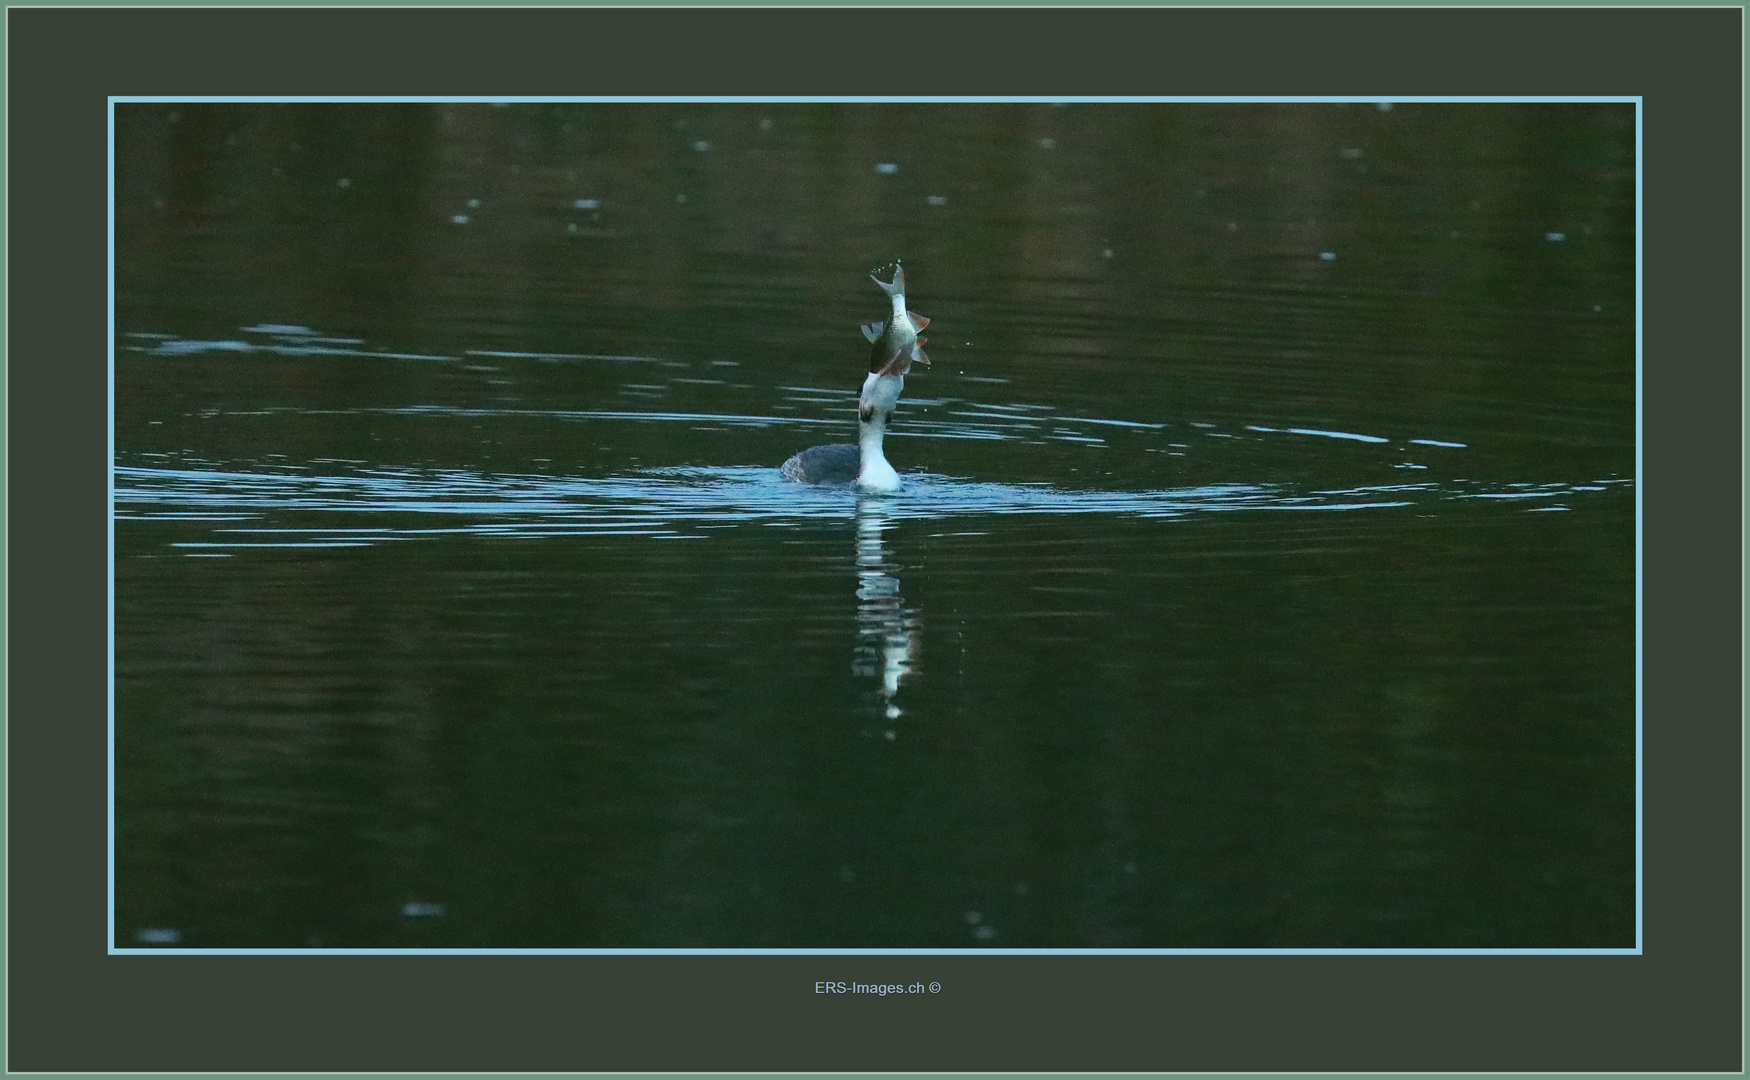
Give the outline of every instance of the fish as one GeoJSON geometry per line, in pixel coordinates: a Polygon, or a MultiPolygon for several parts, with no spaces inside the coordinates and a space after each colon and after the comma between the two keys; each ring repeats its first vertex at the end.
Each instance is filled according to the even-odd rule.
{"type": "Polygon", "coordinates": [[[885,320],[862,324],[861,331],[872,346],[869,373],[873,375],[903,377],[915,362],[930,365],[930,360],[921,347],[928,341],[919,335],[931,323],[930,319],[906,308],[903,266],[896,260],[891,283],[882,281],[872,273],[869,277],[891,298],[892,310],[885,320]]]}

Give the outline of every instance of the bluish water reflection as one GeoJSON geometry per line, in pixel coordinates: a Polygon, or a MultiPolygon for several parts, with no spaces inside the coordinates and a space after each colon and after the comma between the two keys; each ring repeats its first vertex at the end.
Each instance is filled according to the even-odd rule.
{"type": "MultiPolygon", "coordinates": [[[[782,524],[809,519],[851,519],[871,500],[848,487],[800,485],[780,479],[776,469],[748,467],[654,469],[639,475],[598,479],[539,476],[497,476],[454,470],[432,473],[364,469],[339,474],[121,466],[114,469],[117,520],[211,522],[212,539],[171,541],[178,549],[283,546],[319,542],[357,545],[453,533],[518,538],[600,533],[703,538],[697,527],[736,523],[782,524]],[[294,526],[275,522],[318,512],[335,523],[294,526]],[[356,515],[384,515],[392,519],[374,527],[353,524],[356,515]]],[[[1152,518],[1235,511],[1351,511],[1434,507],[1453,500],[1535,500],[1553,503],[1549,509],[1625,486],[1625,481],[1517,483],[1498,491],[1467,484],[1409,483],[1297,492],[1272,484],[1238,484],[1149,491],[1072,491],[1041,485],[1009,485],[913,473],[899,494],[880,498],[885,520],[925,520],[998,514],[1121,514],[1152,518]]]]}

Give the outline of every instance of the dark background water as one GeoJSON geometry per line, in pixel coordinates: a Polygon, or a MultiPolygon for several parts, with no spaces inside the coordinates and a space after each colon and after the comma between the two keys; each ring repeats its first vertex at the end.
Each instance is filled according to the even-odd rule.
{"type": "Polygon", "coordinates": [[[1069,104],[119,105],[115,124],[115,932],[118,945],[508,947],[1631,947],[1635,942],[1635,143],[1632,105],[1069,104]],[[866,271],[899,255],[936,362],[909,377],[887,448],[908,486],[893,500],[782,484],[775,466],[801,446],[848,437],[867,350],[855,327],[884,310],[866,271]]]}

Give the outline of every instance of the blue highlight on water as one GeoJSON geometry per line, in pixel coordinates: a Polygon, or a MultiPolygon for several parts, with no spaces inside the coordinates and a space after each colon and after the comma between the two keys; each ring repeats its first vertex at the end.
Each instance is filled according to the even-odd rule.
{"type": "MultiPolygon", "coordinates": [[[[697,526],[736,524],[796,525],[812,520],[846,520],[855,516],[860,495],[851,487],[811,487],[784,481],[772,467],[661,468],[602,478],[535,475],[495,475],[459,470],[414,471],[373,469],[328,473],[147,466],[115,467],[115,520],[211,523],[210,538],[174,540],[168,547],[184,553],[261,548],[345,548],[449,534],[518,539],[590,535],[701,538],[697,526]],[[364,528],[341,523],[365,514],[396,519],[364,528]],[[281,521],[312,514],[335,520],[292,525],[281,521]]],[[[1228,484],[1136,491],[1075,489],[967,480],[927,473],[911,473],[899,495],[885,499],[891,519],[932,520],[993,514],[1016,515],[1114,514],[1148,518],[1171,518],[1203,513],[1385,510],[1447,500],[1537,500],[1606,492],[1620,482],[1510,484],[1508,490],[1473,490],[1468,485],[1428,482],[1304,490],[1273,484],[1228,484]]]]}

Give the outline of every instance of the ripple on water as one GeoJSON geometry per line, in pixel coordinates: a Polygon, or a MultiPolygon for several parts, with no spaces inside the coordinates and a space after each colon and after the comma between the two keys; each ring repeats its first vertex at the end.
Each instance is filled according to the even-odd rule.
{"type": "MultiPolygon", "coordinates": [[[[210,525],[209,536],[175,543],[188,551],[241,547],[348,547],[443,534],[525,538],[583,535],[636,535],[674,539],[701,537],[699,529],[746,523],[780,525],[855,517],[860,496],[849,486],[803,486],[781,479],[776,469],[760,467],[660,468],[605,478],[490,474],[460,470],[358,470],[343,475],[143,466],[115,468],[115,515],[120,520],[210,525]],[[309,524],[307,514],[335,517],[309,524]],[[368,514],[373,524],[355,525],[368,514]]],[[[1611,489],[1613,482],[1520,484],[1502,492],[1424,482],[1303,491],[1276,484],[1220,484],[1138,491],[1109,491],[977,481],[926,473],[908,475],[903,491],[882,501],[892,519],[940,519],[1002,514],[1053,515],[1114,514],[1158,519],[1217,512],[1331,512],[1376,511],[1453,499],[1566,499],[1611,489]]]]}

